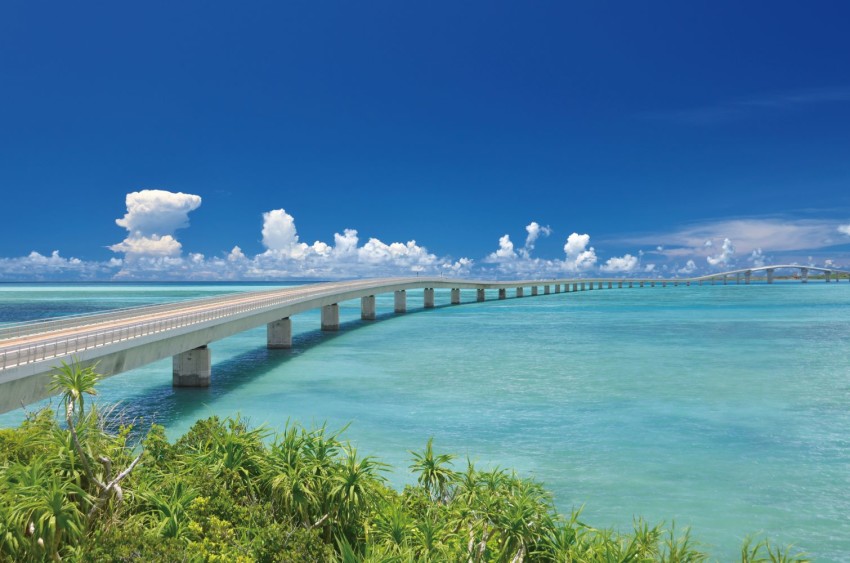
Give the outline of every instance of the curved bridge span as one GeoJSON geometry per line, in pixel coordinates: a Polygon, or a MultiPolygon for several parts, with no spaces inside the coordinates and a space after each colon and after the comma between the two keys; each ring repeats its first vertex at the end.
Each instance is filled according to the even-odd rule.
{"type": "Polygon", "coordinates": [[[727,272],[694,278],[674,279],[594,278],[521,281],[478,281],[435,278],[389,278],[321,283],[244,293],[108,312],[9,325],[0,328],[0,414],[49,396],[48,384],[52,370],[61,362],[74,358],[85,364],[99,363],[98,371],[109,377],[168,357],[173,357],[173,385],[178,386],[207,387],[211,376],[211,356],[208,343],[263,325],[267,325],[267,344],[269,348],[289,348],[291,344],[291,316],[311,309],[321,309],[321,330],[332,331],[339,330],[339,302],[361,299],[361,319],[376,319],[376,294],[394,293],[394,313],[407,312],[407,290],[424,290],[423,306],[427,309],[435,306],[435,289],[450,289],[450,304],[461,305],[461,290],[474,290],[476,302],[486,301],[486,290],[497,290],[499,299],[550,294],[615,288],[685,286],[722,282],[750,283],[754,273],[765,271],[767,283],[772,283],[775,269],[790,268],[799,270],[802,281],[808,281],[808,270],[821,271],[828,282],[833,274],[850,274],[849,272],[791,265],[779,265],[727,272]]]}

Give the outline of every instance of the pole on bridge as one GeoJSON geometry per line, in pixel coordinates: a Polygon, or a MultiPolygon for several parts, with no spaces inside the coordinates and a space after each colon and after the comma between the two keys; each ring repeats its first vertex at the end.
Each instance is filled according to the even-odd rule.
{"type": "Polygon", "coordinates": [[[339,308],[338,304],[330,304],[322,307],[321,314],[321,331],[339,331],[339,308]]]}
{"type": "Polygon", "coordinates": [[[376,303],[374,294],[369,296],[365,296],[361,298],[361,320],[376,320],[376,303]]]}
{"type": "Polygon", "coordinates": [[[406,290],[396,290],[394,293],[394,313],[406,313],[406,290]]]}
{"type": "Polygon", "coordinates": [[[291,320],[289,317],[267,324],[267,349],[291,349],[292,341],[291,320]]]}
{"type": "Polygon", "coordinates": [[[174,387],[209,387],[211,375],[211,352],[207,346],[202,346],[173,356],[173,378],[172,382],[174,387]]]}

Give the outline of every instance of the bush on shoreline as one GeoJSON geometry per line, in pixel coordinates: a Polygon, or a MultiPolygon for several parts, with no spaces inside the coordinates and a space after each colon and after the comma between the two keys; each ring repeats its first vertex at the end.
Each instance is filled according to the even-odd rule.
{"type": "MultiPolygon", "coordinates": [[[[290,423],[278,434],[248,425],[243,419],[202,419],[173,444],[166,439],[163,427],[154,425],[139,445],[130,442],[131,426],[114,426],[111,411],[84,402],[85,394],[95,394],[96,373],[74,365],[63,365],[55,380],[66,407],[61,421],[48,409],[30,415],[18,428],[0,430],[0,561],[220,561],[234,562],[371,561],[509,561],[704,561],[709,558],[687,532],[637,520],[631,533],[594,528],[582,522],[579,510],[566,517],[555,510],[550,493],[539,483],[502,469],[479,470],[468,459],[461,470],[454,470],[454,456],[435,453],[430,439],[422,452],[412,452],[411,471],[418,477],[417,485],[393,491],[382,476],[388,466],[361,453],[325,427],[309,428],[290,423]]],[[[806,561],[803,556],[762,541],[742,547],[742,561],[806,561]]]]}

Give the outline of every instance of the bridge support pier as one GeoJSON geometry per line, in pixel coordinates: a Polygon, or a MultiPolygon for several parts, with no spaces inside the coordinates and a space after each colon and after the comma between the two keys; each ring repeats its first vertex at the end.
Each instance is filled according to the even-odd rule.
{"type": "Polygon", "coordinates": [[[736,273],[736,279],[735,283],[739,285],[741,281],[741,273],[736,273]]]}
{"type": "Polygon", "coordinates": [[[801,273],[801,282],[803,283],[807,283],[808,281],[808,269],[806,268],[802,268],[800,269],[801,273]]]}
{"type": "Polygon", "coordinates": [[[618,289],[622,289],[623,287],[623,281],[618,281],[618,289]]]}
{"type": "Polygon", "coordinates": [[[484,289],[477,289],[476,292],[476,301],[479,302],[484,302],[486,298],[486,294],[484,289]]]}
{"type": "Polygon", "coordinates": [[[361,320],[376,320],[376,308],[375,295],[365,296],[361,298],[361,320]]]}
{"type": "Polygon", "coordinates": [[[322,307],[321,314],[321,331],[339,331],[339,308],[338,304],[330,304],[322,307]]]}
{"type": "Polygon", "coordinates": [[[594,281],[593,283],[592,281],[588,283],[588,290],[593,290],[594,288],[594,281]]]}
{"type": "Polygon", "coordinates": [[[498,298],[499,300],[503,300],[506,299],[506,289],[504,288],[499,288],[498,291],[498,298]]]}
{"type": "Polygon", "coordinates": [[[550,294],[550,287],[549,285],[545,285],[544,288],[544,295],[546,295],[550,294]]]}
{"type": "Polygon", "coordinates": [[[211,374],[211,352],[207,346],[202,346],[173,356],[173,387],[209,387],[211,374]]]}
{"type": "Polygon", "coordinates": [[[394,313],[406,313],[406,290],[398,290],[394,292],[394,313]]]}
{"type": "Polygon", "coordinates": [[[558,294],[559,293],[561,292],[561,285],[559,284],[555,284],[554,289],[554,293],[558,294]]]}
{"type": "Polygon", "coordinates": [[[459,288],[452,288],[451,291],[451,304],[456,305],[461,303],[461,293],[459,288]]]}
{"type": "Polygon", "coordinates": [[[291,320],[289,317],[267,324],[267,349],[291,349],[292,341],[291,320]]]}
{"type": "Polygon", "coordinates": [[[642,288],[644,287],[644,282],[642,281],[639,282],[639,287],[642,288]]]}
{"type": "Polygon", "coordinates": [[[538,287],[536,286],[532,286],[531,289],[531,295],[534,296],[538,295],[538,287]]]}
{"type": "Polygon", "coordinates": [[[430,308],[434,308],[434,288],[424,288],[424,301],[423,305],[426,309],[430,308]]]}
{"type": "Polygon", "coordinates": [[[654,287],[653,288],[655,287],[655,282],[653,281],[650,282],[650,287],[654,287]]]}
{"type": "Polygon", "coordinates": [[[745,284],[748,285],[751,283],[751,278],[752,272],[751,270],[747,270],[744,275],[745,279],[745,284]]]}
{"type": "Polygon", "coordinates": [[[634,282],[630,281],[628,283],[628,288],[633,288],[633,283],[634,282]]]}
{"type": "Polygon", "coordinates": [[[772,284],[774,280],[774,269],[769,267],[766,271],[767,275],[767,282],[768,284],[772,284]]]}
{"type": "Polygon", "coordinates": [[[824,274],[826,283],[830,283],[831,279],[831,271],[825,271],[824,274]]]}
{"type": "Polygon", "coordinates": [[[517,287],[515,291],[515,294],[517,298],[519,298],[523,297],[524,293],[524,288],[522,287],[517,287]]]}
{"type": "Polygon", "coordinates": [[[609,281],[608,284],[608,289],[612,289],[613,285],[613,282],[609,281]]]}

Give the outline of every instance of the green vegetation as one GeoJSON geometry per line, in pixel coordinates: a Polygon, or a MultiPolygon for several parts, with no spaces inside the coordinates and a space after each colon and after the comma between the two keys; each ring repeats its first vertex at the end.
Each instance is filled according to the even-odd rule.
{"type": "MultiPolygon", "coordinates": [[[[382,475],[388,467],[371,457],[362,455],[332,431],[289,424],[278,435],[237,420],[199,420],[185,436],[170,444],[161,426],[153,426],[139,445],[131,441],[131,426],[114,425],[116,414],[95,404],[84,405],[84,396],[94,394],[97,375],[92,369],[63,364],[54,379],[65,409],[61,421],[48,409],[30,415],[19,428],[0,430],[0,561],[208,561],[213,562],[406,561],[553,561],[682,562],[708,559],[687,532],[637,521],[629,533],[594,528],[582,522],[578,510],[566,518],[555,511],[550,494],[538,483],[502,469],[479,470],[469,460],[459,472],[452,468],[454,456],[435,453],[430,439],[422,452],[412,452],[411,468],[419,483],[398,492],[388,487],[382,475]]],[[[742,561],[805,561],[805,557],[766,543],[747,541],[742,548],[742,561]]]]}

